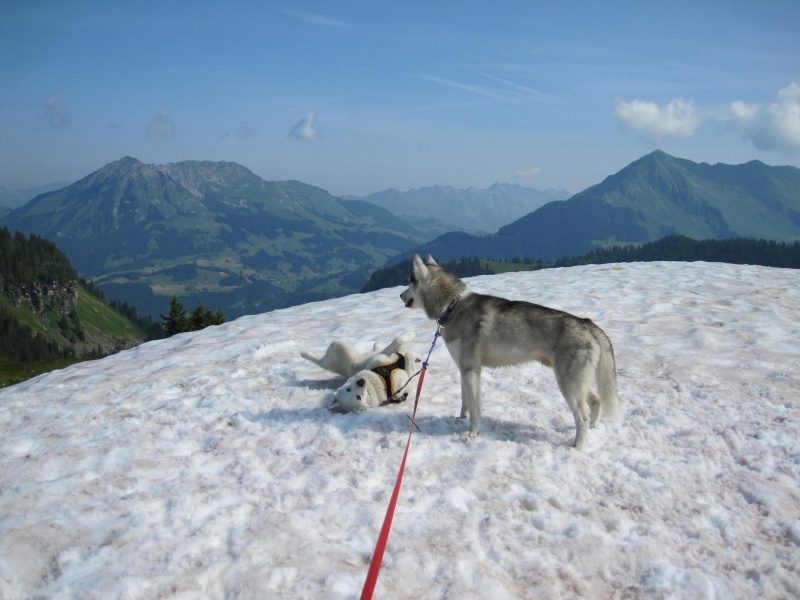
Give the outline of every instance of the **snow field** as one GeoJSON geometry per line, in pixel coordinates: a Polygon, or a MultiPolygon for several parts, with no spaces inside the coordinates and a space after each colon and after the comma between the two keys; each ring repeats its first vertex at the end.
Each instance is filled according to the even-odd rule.
{"type": "MultiPolygon", "coordinates": [[[[591,429],[584,453],[571,450],[575,424],[548,368],[538,365],[483,371],[484,415],[480,438],[463,443],[458,374],[442,342],[435,349],[426,378],[397,510],[375,597],[424,598],[786,598],[800,595],[800,285],[798,271],[703,263],[642,263],[584,267],[471,278],[471,289],[536,302],[594,319],[609,335],[616,350],[622,419],[591,429]]],[[[411,347],[426,356],[436,327],[421,312],[404,309],[396,288],[242,318],[219,327],[149,343],[105,359],[54,372],[0,391],[0,598],[358,598],[407,440],[411,402],[358,414],[331,414],[326,399],[342,381],[300,357],[301,349],[321,354],[332,339],[345,339],[365,350],[410,329],[418,334],[411,347]]]]}

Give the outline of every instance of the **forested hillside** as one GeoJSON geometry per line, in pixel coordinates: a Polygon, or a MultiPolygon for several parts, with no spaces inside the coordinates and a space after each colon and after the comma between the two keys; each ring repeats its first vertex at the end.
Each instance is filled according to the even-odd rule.
{"type": "Polygon", "coordinates": [[[20,361],[39,360],[56,356],[66,357],[76,355],[69,340],[86,339],[77,312],[78,276],[64,255],[53,243],[35,235],[27,239],[20,231],[13,236],[7,227],[0,230],[0,337],[0,354],[20,361]],[[56,320],[59,332],[65,340],[61,343],[40,331],[35,331],[25,317],[19,314],[19,309],[24,306],[23,311],[51,320],[56,320]]]}
{"type": "Polygon", "coordinates": [[[144,341],[145,335],[138,326],[94,296],[82,285],[76,272],[64,254],[54,243],[36,235],[26,236],[20,232],[13,234],[7,227],[0,230],[0,358],[22,362],[67,358],[99,357],[144,341]]]}

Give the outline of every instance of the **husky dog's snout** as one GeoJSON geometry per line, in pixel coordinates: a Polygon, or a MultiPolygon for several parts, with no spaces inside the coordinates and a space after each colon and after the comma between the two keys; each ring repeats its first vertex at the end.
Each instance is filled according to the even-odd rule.
{"type": "Polygon", "coordinates": [[[411,308],[413,304],[414,300],[413,294],[410,287],[400,294],[400,297],[404,304],[406,308],[411,308]]]}

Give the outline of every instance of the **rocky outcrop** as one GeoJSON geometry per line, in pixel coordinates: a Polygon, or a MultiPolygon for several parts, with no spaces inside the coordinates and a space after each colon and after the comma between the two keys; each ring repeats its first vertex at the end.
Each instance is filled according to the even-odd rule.
{"type": "Polygon", "coordinates": [[[35,312],[45,316],[49,311],[67,315],[78,307],[79,288],[77,280],[65,282],[51,282],[47,283],[35,282],[30,284],[23,289],[11,286],[7,289],[2,285],[4,281],[0,280],[0,288],[17,307],[24,301],[28,301],[35,312]]]}

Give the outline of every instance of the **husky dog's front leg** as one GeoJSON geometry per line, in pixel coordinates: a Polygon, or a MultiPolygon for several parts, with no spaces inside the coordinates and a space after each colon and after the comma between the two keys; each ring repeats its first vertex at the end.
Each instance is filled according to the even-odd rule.
{"type": "Polygon", "coordinates": [[[465,407],[468,412],[470,417],[470,437],[477,437],[480,427],[481,415],[480,380],[481,372],[480,368],[468,368],[461,371],[462,403],[462,414],[465,407]]]}
{"type": "Polygon", "coordinates": [[[467,417],[469,413],[467,403],[467,398],[468,394],[465,383],[465,379],[462,373],[461,380],[461,408],[460,419],[463,419],[467,417]]]}

